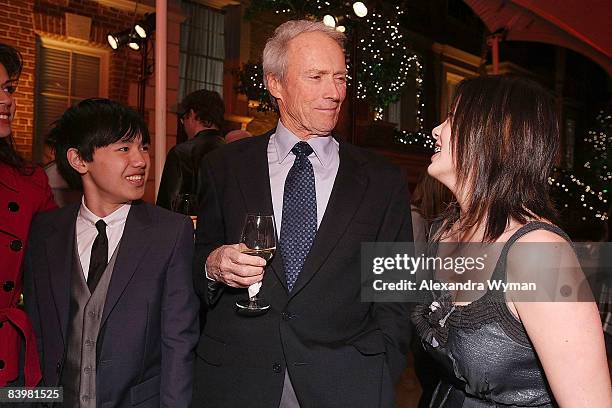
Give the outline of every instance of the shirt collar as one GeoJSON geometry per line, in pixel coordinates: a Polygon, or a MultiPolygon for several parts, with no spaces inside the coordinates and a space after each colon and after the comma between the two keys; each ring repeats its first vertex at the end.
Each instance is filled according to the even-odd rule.
{"type": "MultiPolygon", "coordinates": [[[[278,157],[278,163],[282,164],[291,151],[295,144],[301,141],[299,138],[285,127],[279,119],[274,136],[274,142],[278,157]]],[[[328,167],[331,163],[333,156],[335,145],[335,143],[331,135],[327,136],[319,136],[311,138],[306,142],[310,145],[314,152],[316,157],[323,167],[328,167]]]]}
{"type": "Polygon", "coordinates": [[[87,207],[84,200],[84,195],[81,201],[81,206],[79,210],[79,216],[90,225],[94,226],[97,221],[101,219],[105,222],[107,226],[111,228],[126,221],[129,212],[132,204],[125,204],[120,207],[112,213],[102,218],[96,215],[90,210],[87,207]]]}
{"type": "Polygon", "coordinates": [[[220,131],[217,129],[206,129],[199,131],[194,137],[194,139],[199,137],[216,136],[222,136],[220,131]]]}

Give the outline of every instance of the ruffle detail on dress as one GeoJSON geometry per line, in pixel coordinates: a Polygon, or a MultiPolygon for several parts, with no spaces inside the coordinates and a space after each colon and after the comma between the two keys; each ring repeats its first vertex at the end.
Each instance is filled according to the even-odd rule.
{"type": "Polygon", "coordinates": [[[411,319],[421,340],[436,348],[441,345],[445,345],[448,340],[448,333],[449,329],[448,320],[449,317],[456,307],[453,303],[451,293],[445,293],[435,299],[429,304],[420,304],[416,306],[411,314],[411,319]]]}

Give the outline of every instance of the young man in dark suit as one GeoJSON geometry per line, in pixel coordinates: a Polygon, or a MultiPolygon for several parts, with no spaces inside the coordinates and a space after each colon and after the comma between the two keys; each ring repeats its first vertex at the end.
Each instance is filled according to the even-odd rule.
{"type": "Polygon", "coordinates": [[[35,330],[41,355],[44,386],[64,386],[64,407],[188,407],[192,391],[193,352],[198,336],[198,301],[192,283],[193,228],[190,219],[140,201],[143,195],[150,165],[148,149],[150,138],[145,123],[137,113],[117,103],[104,99],[88,99],[67,110],[50,133],[56,143],[56,158],[63,177],[74,187],[82,186],[84,194],[81,202],[42,215],[33,221],[25,264],[25,302],[35,330]]]}
{"type": "Polygon", "coordinates": [[[346,64],[343,48],[344,35],[319,23],[307,21],[289,21],[279,27],[266,45],[263,56],[265,83],[279,108],[280,120],[275,130],[269,134],[233,143],[207,155],[202,170],[206,174],[196,238],[194,282],[207,311],[207,318],[197,350],[193,407],[221,408],[230,407],[292,408],[365,407],[394,407],[394,386],[405,366],[411,330],[408,304],[361,302],[360,242],[377,241],[412,241],[408,188],[399,169],[367,151],[334,139],[332,135],[346,92],[346,64]],[[263,259],[241,253],[238,244],[246,213],[274,214],[279,240],[274,257],[268,267],[263,259]],[[247,286],[261,281],[263,295],[270,305],[266,314],[256,317],[244,317],[235,312],[235,301],[247,297],[247,286]]]}

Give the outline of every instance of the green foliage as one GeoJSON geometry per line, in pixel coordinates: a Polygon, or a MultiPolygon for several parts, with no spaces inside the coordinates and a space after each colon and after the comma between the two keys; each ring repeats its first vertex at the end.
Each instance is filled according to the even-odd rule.
{"type": "Polygon", "coordinates": [[[263,78],[263,69],[260,63],[247,62],[238,73],[238,85],[235,89],[240,93],[245,94],[249,100],[258,102],[257,111],[270,111],[275,109],[271,102],[271,97],[264,85],[263,78]]]}
{"type": "MultiPolygon", "coordinates": [[[[597,116],[593,127],[584,138],[585,147],[577,156],[575,169],[571,170],[557,168],[554,173],[549,179],[552,197],[563,214],[562,218],[570,221],[575,224],[583,224],[582,229],[589,228],[600,228],[592,224],[597,223],[602,224],[607,221],[607,213],[610,207],[610,189],[612,178],[612,159],[609,154],[612,147],[612,113],[602,111],[597,116]]],[[[596,235],[593,239],[599,239],[596,235]]]]}
{"type": "MultiPolygon", "coordinates": [[[[272,12],[286,17],[287,19],[304,18],[321,20],[324,15],[329,14],[338,18],[338,24],[346,27],[347,41],[346,49],[349,60],[349,74],[352,70],[353,61],[358,61],[357,72],[357,98],[366,100],[372,108],[383,109],[399,99],[407,82],[416,78],[421,81],[422,67],[419,58],[407,45],[399,21],[403,8],[395,3],[391,5],[377,2],[375,9],[370,9],[367,16],[360,19],[353,14],[351,2],[332,0],[325,1],[321,0],[253,0],[246,12],[246,18],[252,18],[262,12],[272,12]]],[[[249,97],[255,94],[254,100],[264,100],[258,83],[248,83],[255,76],[241,72],[241,89],[250,92],[249,97]]],[[[369,7],[374,7],[373,2],[366,2],[369,7]]],[[[251,70],[251,66],[245,66],[244,70],[251,70]]]]}
{"type": "Polygon", "coordinates": [[[602,185],[602,187],[609,187],[612,182],[612,156],[610,153],[612,150],[612,112],[600,111],[598,115],[595,119],[595,125],[592,130],[588,131],[584,141],[589,147],[585,156],[580,155],[579,158],[584,169],[588,169],[592,180],[588,180],[597,185],[602,185]]]}

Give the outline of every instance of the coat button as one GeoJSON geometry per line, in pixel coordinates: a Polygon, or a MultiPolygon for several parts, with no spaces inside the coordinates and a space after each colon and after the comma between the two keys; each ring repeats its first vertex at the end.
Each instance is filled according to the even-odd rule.
{"type": "Polygon", "coordinates": [[[14,286],[15,286],[13,281],[6,281],[3,285],[3,289],[5,292],[9,292],[13,290],[14,286]]]}
{"type": "Polygon", "coordinates": [[[10,249],[16,252],[21,250],[23,245],[22,246],[22,242],[19,240],[12,240],[10,244],[10,249]]]}
{"type": "Polygon", "coordinates": [[[56,365],[56,373],[59,375],[61,371],[62,365],[61,367],[61,363],[58,362],[56,365]]]}
{"type": "Polygon", "coordinates": [[[8,207],[9,211],[13,212],[17,212],[19,209],[19,204],[15,202],[12,201],[8,203],[8,207]]]}
{"type": "Polygon", "coordinates": [[[5,364],[4,360],[1,360],[0,358],[0,370],[3,370],[5,368],[5,364]]]}
{"type": "Polygon", "coordinates": [[[281,371],[281,365],[277,363],[274,363],[272,367],[273,371],[276,373],[280,373],[281,371]]]}
{"type": "Polygon", "coordinates": [[[286,321],[288,321],[294,318],[296,316],[290,312],[286,311],[283,311],[281,314],[282,319],[286,321]]]}

